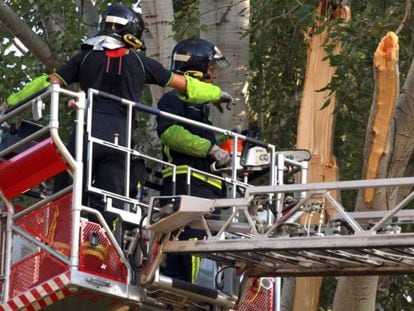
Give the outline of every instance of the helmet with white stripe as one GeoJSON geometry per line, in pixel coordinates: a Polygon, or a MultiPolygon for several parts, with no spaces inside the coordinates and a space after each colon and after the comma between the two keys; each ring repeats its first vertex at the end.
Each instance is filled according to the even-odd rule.
{"type": "Polygon", "coordinates": [[[184,73],[187,71],[200,71],[206,75],[209,65],[217,65],[222,68],[227,68],[230,64],[222,54],[218,47],[208,41],[198,38],[189,38],[178,43],[173,50],[172,54],[171,71],[178,73],[184,73]]]}
{"type": "Polygon", "coordinates": [[[98,35],[108,35],[116,37],[122,37],[127,34],[131,34],[140,40],[145,27],[145,25],[142,16],[125,5],[123,4],[113,4],[108,7],[102,15],[99,25],[98,35]]]}

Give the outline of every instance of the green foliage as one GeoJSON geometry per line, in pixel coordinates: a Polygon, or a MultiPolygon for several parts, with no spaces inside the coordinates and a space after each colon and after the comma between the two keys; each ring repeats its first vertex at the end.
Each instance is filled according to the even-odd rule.
{"type": "Polygon", "coordinates": [[[250,99],[251,111],[251,125],[258,125],[258,110],[262,111],[265,122],[263,129],[264,138],[268,141],[277,145],[278,149],[292,148],[295,143],[297,118],[299,107],[300,94],[303,87],[306,59],[306,49],[303,34],[312,19],[313,6],[307,5],[299,6],[297,1],[264,1],[252,0],[250,36],[251,46],[251,58],[250,62],[251,70],[250,99]]]}
{"type": "Polygon", "coordinates": [[[390,276],[390,284],[389,288],[387,292],[381,294],[377,294],[377,305],[382,307],[382,309],[377,308],[376,310],[380,310],[389,311],[399,310],[404,311],[413,310],[413,299],[414,295],[413,291],[414,285],[414,278],[410,275],[400,275],[396,276],[390,276]]]}
{"type": "Polygon", "coordinates": [[[324,277],[323,280],[321,289],[321,293],[319,298],[319,302],[318,311],[325,311],[332,310],[333,301],[337,284],[337,278],[328,276],[330,277],[324,277]]]}
{"type": "Polygon", "coordinates": [[[199,17],[198,0],[174,0],[173,3],[175,20],[173,25],[173,29],[175,33],[176,42],[193,36],[199,36],[200,32],[199,17]]]}

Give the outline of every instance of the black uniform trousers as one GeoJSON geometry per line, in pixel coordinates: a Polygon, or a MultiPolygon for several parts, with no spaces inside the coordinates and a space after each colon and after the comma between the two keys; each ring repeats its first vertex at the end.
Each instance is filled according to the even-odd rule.
{"type": "MultiPolygon", "coordinates": [[[[95,187],[119,194],[124,194],[125,153],[120,152],[115,149],[96,144],[93,145],[92,166],[92,183],[95,187]]],[[[114,141],[114,135],[118,133],[119,145],[125,145],[126,130],[126,119],[122,116],[98,112],[93,114],[93,123],[92,136],[112,142],[114,141]]],[[[83,204],[91,207],[101,212],[110,227],[111,227],[116,215],[104,212],[104,204],[102,196],[84,191],[83,196],[83,204]]],[[[54,191],[58,191],[71,184],[71,179],[67,172],[56,177],[54,191]]],[[[86,134],[83,143],[83,162],[84,166],[83,177],[83,189],[86,190],[87,149],[86,134]]],[[[68,144],[68,149],[73,156],[75,153],[75,129],[73,129],[71,138],[68,144]]],[[[122,208],[122,202],[113,200],[113,205],[118,208],[122,208]]],[[[92,216],[89,220],[96,221],[96,218],[92,216]]]]}
{"type": "MultiPolygon", "coordinates": [[[[192,256],[185,254],[169,254],[166,258],[165,265],[161,269],[162,273],[167,276],[190,282],[192,281],[193,268],[192,263],[192,256]]],[[[222,197],[222,190],[206,183],[205,182],[193,177],[191,181],[190,195],[194,196],[212,199],[222,197]]],[[[180,235],[178,240],[186,240],[195,239],[202,240],[205,236],[205,232],[201,230],[193,229],[187,226],[186,226],[184,230],[180,235]]],[[[186,179],[186,175],[177,175],[176,186],[176,195],[181,195],[188,194],[188,187],[186,179]]],[[[161,195],[172,195],[172,187],[171,178],[164,178],[161,195]]]]}

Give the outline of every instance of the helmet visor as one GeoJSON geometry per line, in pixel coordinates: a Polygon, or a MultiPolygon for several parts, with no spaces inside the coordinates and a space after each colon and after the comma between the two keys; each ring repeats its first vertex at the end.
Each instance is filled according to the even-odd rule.
{"type": "Polygon", "coordinates": [[[230,64],[220,51],[216,45],[214,48],[215,53],[211,61],[216,67],[221,68],[226,68],[230,66],[230,64]]]}

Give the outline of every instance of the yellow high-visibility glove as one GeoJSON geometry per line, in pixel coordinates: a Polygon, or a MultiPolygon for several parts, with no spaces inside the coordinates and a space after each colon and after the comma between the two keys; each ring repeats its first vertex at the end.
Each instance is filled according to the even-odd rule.
{"type": "Polygon", "coordinates": [[[42,74],[42,75],[36,78],[23,87],[23,89],[9,96],[6,101],[8,106],[13,106],[23,101],[31,96],[36,93],[50,86],[50,82],[48,80],[48,75],[44,74],[42,74]]]}

